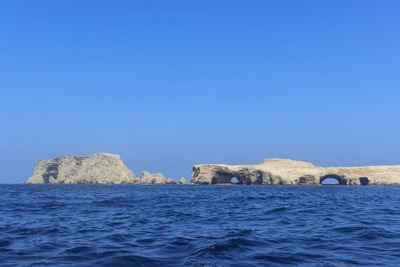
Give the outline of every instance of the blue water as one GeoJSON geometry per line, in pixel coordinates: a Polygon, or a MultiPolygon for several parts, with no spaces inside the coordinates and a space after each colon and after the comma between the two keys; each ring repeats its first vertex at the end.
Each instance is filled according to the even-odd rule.
{"type": "Polygon", "coordinates": [[[331,266],[366,265],[378,266],[400,265],[400,187],[371,186],[361,187],[337,186],[178,186],[102,185],[0,185],[0,266],[7,266],[187,266],[270,266],[278,265],[331,266]]]}

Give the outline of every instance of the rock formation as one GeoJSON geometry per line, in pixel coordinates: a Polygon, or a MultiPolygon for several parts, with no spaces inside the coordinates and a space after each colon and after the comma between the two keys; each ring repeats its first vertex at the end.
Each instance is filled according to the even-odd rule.
{"type": "Polygon", "coordinates": [[[104,153],[98,153],[91,156],[83,156],[67,155],[51,159],[43,160],[39,160],[35,170],[33,176],[28,179],[27,183],[32,184],[176,184],[176,181],[172,179],[166,179],[162,173],[158,173],[152,174],[144,170],[139,177],[135,177],[134,173],[125,166],[121,160],[119,155],[104,153]]]}
{"type": "Polygon", "coordinates": [[[233,177],[237,178],[238,184],[253,185],[315,185],[320,184],[327,178],[333,178],[337,180],[340,185],[400,185],[400,165],[386,166],[348,167],[321,167],[315,166],[311,163],[286,159],[265,159],[261,164],[255,165],[243,165],[203,164],[193,166],[191,181],[192,184],[230,184],[233,177]]]}
{"type": "Polygon", "coordinates": [[[167,179],[166,185],[167,184],[176,184],[176,181],[173,179],[167,179]]]}
{"type": "Polygon", "coordinates": [[[179,181],[179,184],[182,185],[187,184],[187,182],[185,178],[183,177],[181,177],[179,181]]]}
{"type": "Polygon", "coordinates": [[[137,183],[142,184],[176,184],[176,181],[173,179],[167,179],[162,173],[158,173],[152,174],[147,171],[143,171],[139,178],[137,183]]]}
{"type": "Polygon", "coordinates": [[[167,183],[167,179],[165,177],[162,173],[158,173],[152,174],[147,171],[143,171],[139,178],[139,183],[142,184],[165,184],[167,183]]]}
{"type": "Polygon", "coordinates": [[[75,184],[79,183],[88,184],[116,184],[135,183],[136,179],[134,173],[125,166],[121,160],[119,155],[104,153],[98,153],[91,156],[81,156],[67,155],[51,159],[43,160],[39,160],[35,170],[33,176],[28,179],[27,183],[36,184],[50,183],[55,184],[75,184]]]}

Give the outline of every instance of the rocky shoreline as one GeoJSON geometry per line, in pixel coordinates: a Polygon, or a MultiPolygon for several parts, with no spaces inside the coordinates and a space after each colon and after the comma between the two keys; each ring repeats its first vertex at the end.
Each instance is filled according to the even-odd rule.
{"type": "MultiPolygon", "coordinates": [[[[333,178],[341,185],[400,185],[400,165],[384,166],[344,167],[321,167],[315,166],[311,163],[286,159],[265,159],[261,164],[255,165],[202,164],[193,166],[190,184],[217,185],[235,184],[246,185],[320,185],[326,178],[333,178]]],[[[149,184],[153,185],[174,184],[184,185],[188,182],[182,177],[178,182],[174,179],[167,178],[160,172],[152,174],[144,170],[138,178],[134,173],[125,166],[119,155],[106,153],[97,153],[90,156],[67,155],[51,159],[39,160],[32,176],[28,179],[27,184],[149,184]]]]}

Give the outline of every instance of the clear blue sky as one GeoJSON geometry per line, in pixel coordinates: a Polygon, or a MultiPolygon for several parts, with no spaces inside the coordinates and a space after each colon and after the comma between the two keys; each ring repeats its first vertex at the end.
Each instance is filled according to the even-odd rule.
{"type": "Polygon", "coordinates": [[[0,2],[0,160],[1,164],[0,183],[19,183],[26,180],[34,170],[37,160],[67,154],[89,155],[96,152],[119,153],[127,166],[138,176],[143,169],[162,172],[168,177],[189,179],[192,165],[200,163],[254,164],[261,162],[263,158],[278,157],[309,161],[322,166],[339,165],[400,164],[400,1],[277,1],[26,1],[10,0],[0,2]]]}

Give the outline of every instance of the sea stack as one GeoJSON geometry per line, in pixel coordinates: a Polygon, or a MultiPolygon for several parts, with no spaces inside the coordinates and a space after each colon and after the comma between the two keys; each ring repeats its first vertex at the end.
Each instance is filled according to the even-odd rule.
{"type": "Polygon", "coordinates": [[[39,160],[35,170],[33,176],[28,179],[27,183],[34,184],[116,184],[125,184],[136,183],[137,181],[135,174],[124,165],[119,155],[106,153],[97,153],[90,156],[85,156],[67,155],[51,159],[39,160]]]}
{"type": "Polygon", "coordinates": [[[193,166],[192,172],[191,183],[196,184],[231,184],[234,176],[237,180],[237,184],[254,185],[318,185],[328,178],[333,178],[337,180],[339,185],[400,185],[400,165],[384,166],[344,167],[319,167],[312,164],[312,163],[287,159],[265,159],[261,164],[255,165],[236,165],[214,164],[203,164],[193,166]]]}

